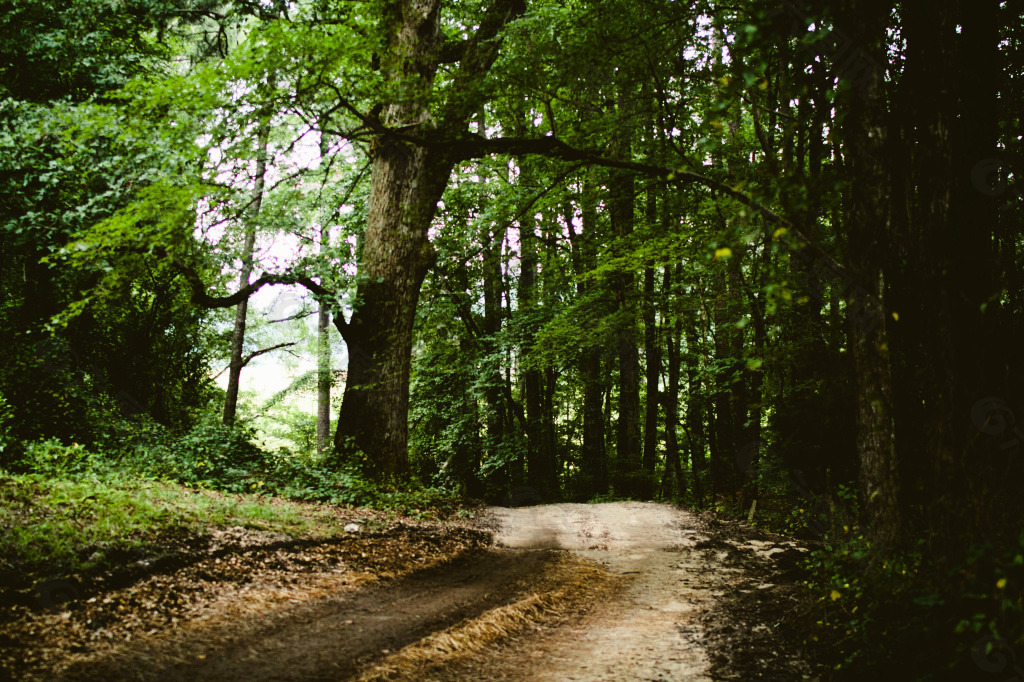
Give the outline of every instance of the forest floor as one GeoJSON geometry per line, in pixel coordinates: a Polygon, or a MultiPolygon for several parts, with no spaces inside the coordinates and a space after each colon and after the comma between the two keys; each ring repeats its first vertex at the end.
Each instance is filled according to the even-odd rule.
{"type": "Polygon", "coordinates": [[[385,680],[810,680],[822,678],[800,649],[795,633],[807,607],[795,584],[803,548],[794,541],[665,505],[631,502],[484,509],[473,524],[427,524],[403,520],[364,524],[344,536],[314,542],[240,527],[184,539],[171,559],[98,578],[73,590],[69,602],[53,598],[0,615],[0,678],[32,680],[385,680]]]}

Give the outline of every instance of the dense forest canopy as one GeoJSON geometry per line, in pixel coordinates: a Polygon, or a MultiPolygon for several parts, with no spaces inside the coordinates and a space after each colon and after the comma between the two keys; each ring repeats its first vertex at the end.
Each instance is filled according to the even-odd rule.
{"type": "Polygon", "coordinates": [[[883,3],[870,0],[723,3],[712,0],[376,0],[356,1],[7,0],[0,28],[0,466],[28,470],[71,445],[183,480],[248,489],[276,480],[284,489],[329,499],[354,486],[425,484],[484,499],[529,502],[617,497],[672,500],[800,525],[831,543],[860,542],[845,558],[865,571],[914,551],[934,562],[935,590],[957,590],[1020,559],[1022,366],[1021,97],[1024,37],[1019,6],[1008,2],[883,3]],[[284,353],[309,359],[287,390],[264,402],[240,390],[252,360],[284,353]],[[251,429],[271,422],[291,447],[270,453],[251,429]],[[249,310],[250,297],[277,288],[271,312],[249,310]],[[316,413],[289,407],[288,394],[315,396],[316,413]],[[226,366],[226,391],[212,380],[226,366]]]}

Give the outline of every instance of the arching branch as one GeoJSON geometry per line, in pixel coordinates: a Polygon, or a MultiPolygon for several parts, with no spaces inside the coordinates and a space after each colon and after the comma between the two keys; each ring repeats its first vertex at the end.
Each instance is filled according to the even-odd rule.
{"type": "MultiPolygon", "coordinates": [[[[301,285],[318,297],[330,299],[334,297],[334,292],[324,287],[309,277],[297,276],[292,273],[266,273],[250,284],[227,296],[213,296],[209,294],[205,283],[195,270],[181,261],[176,260],[172,263],[189,285],[191,292],[191,299],[194,304],[206,308],[221,308],[234,306],[250,297],[265,286],[279,284],[296,284],[301,285]]],[[[344,337],[347,325],[342,315],[333,315],[335,324],[344,337]]]]}

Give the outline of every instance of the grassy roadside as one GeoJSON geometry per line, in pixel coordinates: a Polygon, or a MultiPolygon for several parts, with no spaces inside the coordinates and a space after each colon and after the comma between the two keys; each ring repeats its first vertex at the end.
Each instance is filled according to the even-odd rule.
{"type": "Polygon", "coordinates": [[[386,523],[393,513],[297,501],[252,494],[234,494],[189,487],[120,473],[84,474],[73,479],[35,474],[11,474],[0,471],[0,601],[5,601],[3,592],[24,591],[41,582],[115,569],[127,562],[158,558],[215,529],[238,528],[280,535],[288,539],[314,541],[331,539],[346,534],[345,525],[353,520],[369,526],[386,523]]]}

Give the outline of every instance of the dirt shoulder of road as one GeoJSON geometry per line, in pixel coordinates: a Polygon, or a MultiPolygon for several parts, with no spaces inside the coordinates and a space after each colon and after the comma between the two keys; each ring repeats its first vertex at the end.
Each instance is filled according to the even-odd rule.
{"type": "Polygon", "coordinates": [[[372,531],[365,527],[341,537],[321,541],[303,540],[243,528],[213,529],[177,546],[172,561],[159,561],[148,570],[116,568],[68,586],[72,598],[66,601],[50,598],[44,585],[40,600],[8,610],[0,623],[0,679],[47,680],[64,676],[83,679],[104,677],[119,666],[140,666],[143,659],[153,660],[152,669],[220,657],[219,649],[252,639],[257,624],[280,623],[304,616],[301,610],[339,595],[347,597],[433,569],[439,570],[487,551],[491,535],[462,525],[396,521],[372,531]]]}
{"type": "Polygon", "coordinates": [[[741,568],[732,582],[702,619],[702,637],[711,659],[711,673],[715,680],[761,680],[768,682],[818,681],[830,679],[830,670],[821,663],[821,653],[810,648],[816,600],[799,584],[808,577],[803,565],[811,548],[807,543],[754,528],[738,520],[722,518],[711,513],[698,516],[701,530],[710,538],[700,549],[725,564],[741,568]]]}

